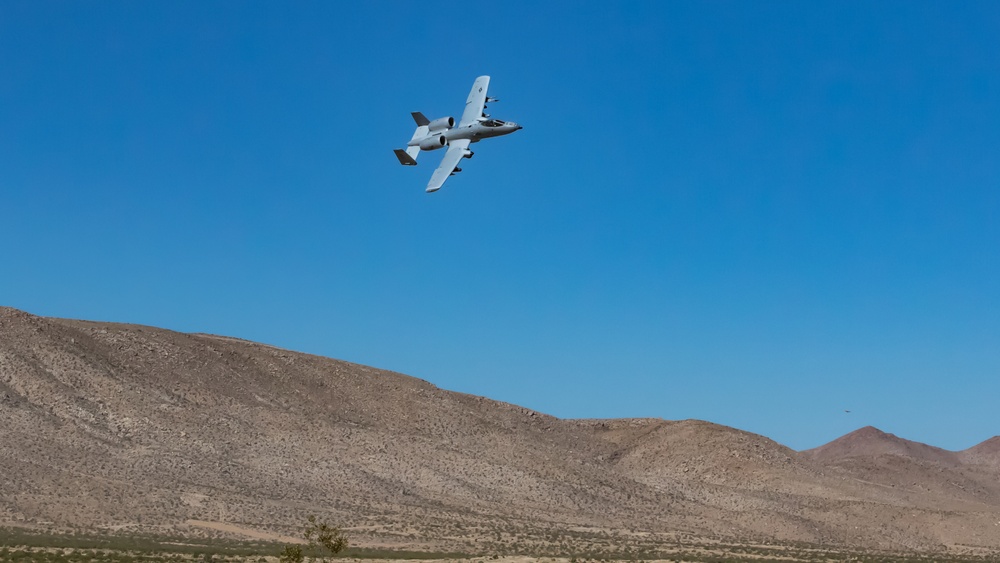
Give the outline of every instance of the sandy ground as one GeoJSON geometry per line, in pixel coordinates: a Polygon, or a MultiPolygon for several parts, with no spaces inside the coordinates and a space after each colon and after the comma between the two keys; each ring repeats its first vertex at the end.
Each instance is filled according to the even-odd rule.
{"type": "Polygon", "coordinates": [[[244,536],[253,539],[286,543],[302,544],[306,543],[304,539],[281,535],[220,522],[193,520],[186,520],[187,525],[219,531],[244,536]]]}

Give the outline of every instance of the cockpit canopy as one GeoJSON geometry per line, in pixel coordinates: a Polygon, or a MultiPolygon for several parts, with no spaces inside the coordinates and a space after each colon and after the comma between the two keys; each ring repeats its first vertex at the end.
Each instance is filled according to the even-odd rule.
{"type": "Polygon", "coordinates": [[[497,119],[488,119],[481,122],[482,125],[486,127],[499,127],[505,125],[504,121],[497,119]]]}

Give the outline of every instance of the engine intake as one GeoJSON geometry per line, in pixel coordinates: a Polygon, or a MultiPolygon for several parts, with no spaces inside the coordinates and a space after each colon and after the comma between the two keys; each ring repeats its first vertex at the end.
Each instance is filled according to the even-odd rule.
{"type": "Polygon", "coordinates": [[[444,135],[438,135],[440,136],[428,137],[419,142],[419,146],[421,150],[428,151],[439,149],[447,145],[447,141],[444,135]]]}
{"type": "Polygon", "coordinates": [[[429,132],[435,132],[449,129],[455,126],[455,121],[453,117],[443,117],[432,121],[428,124],[429,132]]]}

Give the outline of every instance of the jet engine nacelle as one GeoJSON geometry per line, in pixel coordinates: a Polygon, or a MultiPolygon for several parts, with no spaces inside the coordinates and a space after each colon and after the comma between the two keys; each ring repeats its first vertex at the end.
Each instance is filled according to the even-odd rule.
{"type": "Polygon", "coordinates": [[[437,136],[429,137],[420,141],[419,146],[421,150],[428,151],[439,149],[447,145],[447,141],[444,135],[437,136]]]}
{"type": "Polygon", "coordinates": [[[453,117],[444,117],[431,121],[428,125],[429,131],[434,132],[449,129],[455,126],[455,121],[453,117]]]}

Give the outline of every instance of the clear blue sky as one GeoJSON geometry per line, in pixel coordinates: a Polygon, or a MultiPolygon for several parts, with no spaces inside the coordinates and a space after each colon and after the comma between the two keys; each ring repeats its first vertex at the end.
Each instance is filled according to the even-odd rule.
{"type": "Polygon", "coordinates": [[[56,2],[7,0],[0,7],[0,303],[42,315],[147,324],[183,331],[226,334],[399,371],[450,389],[508,401],[562,417],[699,418],[759,433],[797,449],[814,447],[865,424],[949,449],[963,449],[1000,432],[1000,3],[992,2],[163,2],[56,2]],[[423,154],[418,168],[400,167],[393,154],[412,134],[410,111],[459,116],[473,79],[491,74],[492,115],[524,124],[524,131],[480,144],[463,172],[435,195],[422,192],[440,154],[423,154]]]}

